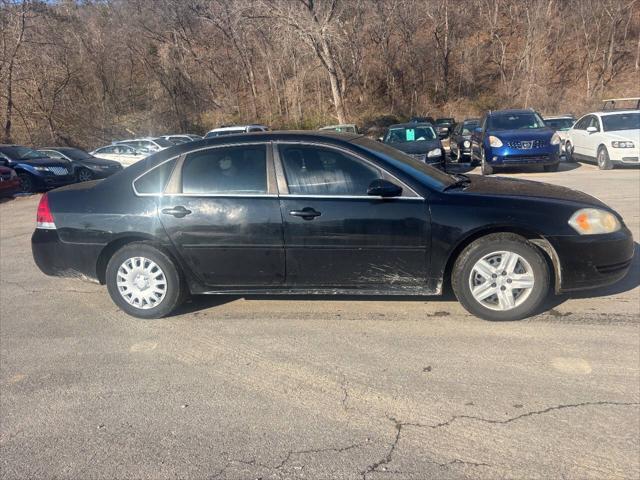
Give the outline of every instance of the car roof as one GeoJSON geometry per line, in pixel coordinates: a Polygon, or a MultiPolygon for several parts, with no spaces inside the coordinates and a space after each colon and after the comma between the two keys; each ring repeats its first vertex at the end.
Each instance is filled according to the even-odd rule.
{"type": "Polygon", "coordinates": [[[518,114],[529,113],[537,113],[533,110],[529,109],[507,109],[503,110],[489,111],[488,114],[489,116],[498,115],[518,114]]]}
{"type": "Polygon", "coordinates": [[[640,109],[628,109],[624,110],[613,110],[601,111],[589,113],[590,114],[595,115],[605,116],[612,115],[621,114],[636,113],[640,113],[640,109]]]}
{"type": "Polygon", "coordinates": [[[209,130],[209,132],[227,131],[238,130],[242,130],[246,129],[250,127],[254,127],[267,128],[265,125],[259,124],[248,124],[246,125],[232,125],[221,127],[219,127],[209,130]]]}
{"type": "Polygon", "coordinates": [[[136,138],[124,140],[121,140],[113,142],[114,143],[119,144],[117,143],[122,143],[136,141],[153,141],[157,139],[162,137],[139,137],[141,138],[136,138]]]}
{"type": "Polygon", "coordinates": [[[54,146],[56,147],[40,147],[36,150],[47,150],[62,151],[77,150],[81,150],[82,152],[82,149],[74,147],[60,147],[54,146]]]}
{"type": "Polygon", "coordinates": [[[391,125],[388,127],[389,129],[394,128],[409,128],[419,126],[424,126],[433,127],[432,123],[426,122],[406,122],[408,123],[395,124],[391,125]]]}
{"type": "Polygon", "coordinates": [[[543,116],[543,120],[566,119],[573,119],[575,118],[574,115],[570,114],[566,114],[564,115],[555,115],[543,116]]]}

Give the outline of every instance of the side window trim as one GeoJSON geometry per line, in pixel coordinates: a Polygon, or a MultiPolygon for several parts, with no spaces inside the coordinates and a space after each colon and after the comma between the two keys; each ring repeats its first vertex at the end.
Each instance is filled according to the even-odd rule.
{"type": "Polygon", "coordinates": [[[277,179],[277,183],[280,197],[297,198],[366,198],[370,199],[379,197],[364,195],[325,195],[303,194],[290,194],[278,146],[283,145],[297,145],[312,146],[329,149],[332,149],[356,159],[364,163],[368,166],[379,170],[382,174],[382,178],[395,182],[404,189],[401,197],[393,197],[394,200],[425,200],[416,191],[404,182],[378,165],[358,154],[347,149],[334,145],[316,142],[298,141],[278,141],[274,143],[274,160],[277,179]],[[404,193],[409,191],[410,195],[404,193]]]}

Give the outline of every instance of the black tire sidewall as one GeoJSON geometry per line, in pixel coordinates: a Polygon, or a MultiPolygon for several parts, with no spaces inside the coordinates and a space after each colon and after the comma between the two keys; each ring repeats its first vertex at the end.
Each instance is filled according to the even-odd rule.
{"type": "Polygon", "coordinates": [[[29,173],[23,172],[19,172],[18,176],[20,180],[20,188],[21,192],[26,193],[33,193],[35,190],[35,184],[33,179],[29,173]],[[26,183],[24,182],[28,183],[28,188],[24,188],[23,184],[26,183]]]}
{"type": "Polygon", "coordinates": [[[536,246],[530,243],[524,238],[514,234],[491,234],[475,241],[464,250],[457,259],[452,272],[452,285],[457,298],[466,310],[470,313],[485,320],[498,321],[509,321],[518,320],[535,315],[549,294],[551,284],[549,267],[545,258],[536,246]],[[472,269],[476,262],[486,255],[501,250],[514,252],[526,259],[532,267],[535,282],[533,290],[523,304],[509,311],[494,311],[483,306],[473,297],[469,284],[469,278],[472,269]]]}
{"type": "Polygon", "coordinates": [[[120,249],[110,258],[106,271],[106,284],[110,295],[115,304],[126,313],[137,318],[146,319],[157,319],[168,315],[177,308],[184,298],[184,287],[182,278],[173,260],[163,251],[148,243],[136,242],[127,245],[120,249]],[[164,272],[167,282],[167,293],[159,305],[150,309],[139,309],[131,305],[120,295],[116,283],[116,276],[118,268],[127,259],[136,256],[146,257],[156,263],[164,272]]]}
{"type": "Polygon", "coordinates": [[[78,170],[77,179],[78,182],[88,181],[92,180],[93,176],[92,172],[88,169],[83,167],[78,170]],[[81,177],[81,176],[83,173],[87,173],[89,175],[88,176],[86,180],[82,180],[81,177]]]}

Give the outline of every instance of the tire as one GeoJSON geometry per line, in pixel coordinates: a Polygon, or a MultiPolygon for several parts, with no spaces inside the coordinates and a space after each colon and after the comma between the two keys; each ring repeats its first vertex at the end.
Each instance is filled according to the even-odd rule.
{"type": "Polygon", "coordinates": [[[550,165],[546,165],[543,167],[545,172],[557,172],[559,168],[559,163],[557,163],[550,165]]]}
{"type": "Polygon", "coordinates": [[[84,168],[80,168],[77,173],[76,178],[77,176],[77,181],[80,182],[89,181],[93,179],[93,174],[90,169],[84,168]]]}
{"type": "Polygon", "coordinates": [[[493,167],[486,162],[486,159],[484,149],[482,150],[481,163],[481,172],[483,176],[493,175],[494,171],[493,167]]]}
{"type": "Polygon", "coordinates": [[[612,164],[606,147],[602,146],[598,149],[597,160],[598,168],[601,170],[610,170],[613,168],[613,164],[612,164]]]}
{"type": "Polygon", "coordinates": [[[538,248],[521,236],[510,233],[497,233],[481,237],[466,247],[456,259],[452,272],[451,281],[454,292],[459,301],[468,312],[483,319],[493,321],[509,321],[518,320],[536,314],[549,294],[551,284],[549,267],[545,258],[538,248]],[[501,262],[509,257],[516,259],[511,274],[503,275],[498,269],[501,262]],[[519,280],[524,283],[531,284],[530,288],[517,289],[510,286],[518,280],[514,275],[519,275],[519,280]],[[490,265],[490,269],[482,269],[485,276],[478,273],[478,265],[490,265]],[[477,289],[489,281],[493,281],[484,292],[477,289]],[[488,293],[487,297],[483,299],[475,298],[488,293]],[[490,278],[486,272],[491,272],[490,278]],[[511,305],[507,300],[511,298],[511,305]],[[506,252],[511,254],[505,257],[506,252]]]}
{"type": "Polygon", "coordinates": [[[150,244],[143,242],[135,242],[126,245],[115,253],[109,261],[106,271],[106,282],[109,293],[115,304],[126,313],[137,318],[148,319],[157,319],[168,315],[173,311],[183,302],[186,295],[186,291],[181,274],[171,258],[163,252],[150,244]],[[119,280],[127,287],[118,287],[119,280]],[[127,269],[131,272],[131,276],[127,276],[127,269]]]}
{"type": "Polygon", "coordinates": [[[576,163],[576,161],[574,157],[573,156],[573,148],[571,144],[567,141],[566,143],[565,141],[565,158],[566,162],[571,163],[576,163]]]}
{"type": "Polygon", "coordinates": [[[28,173],[24,172],[20,172],[18,175],[20,182],[20,191],[23,193],[34,193],[36,189],[35,188],[35,183],[32,176],[28,173]]]}

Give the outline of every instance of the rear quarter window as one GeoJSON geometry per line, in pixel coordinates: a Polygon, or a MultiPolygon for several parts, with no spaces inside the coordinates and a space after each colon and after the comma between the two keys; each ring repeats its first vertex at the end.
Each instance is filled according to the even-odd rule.
{"type": "Polygon", "coordinates": [[[172,159],[150,170],[135,180],[133,184],[135,191],[139,194],[162,194],[175,167],[176,159],[172,159]]]}

